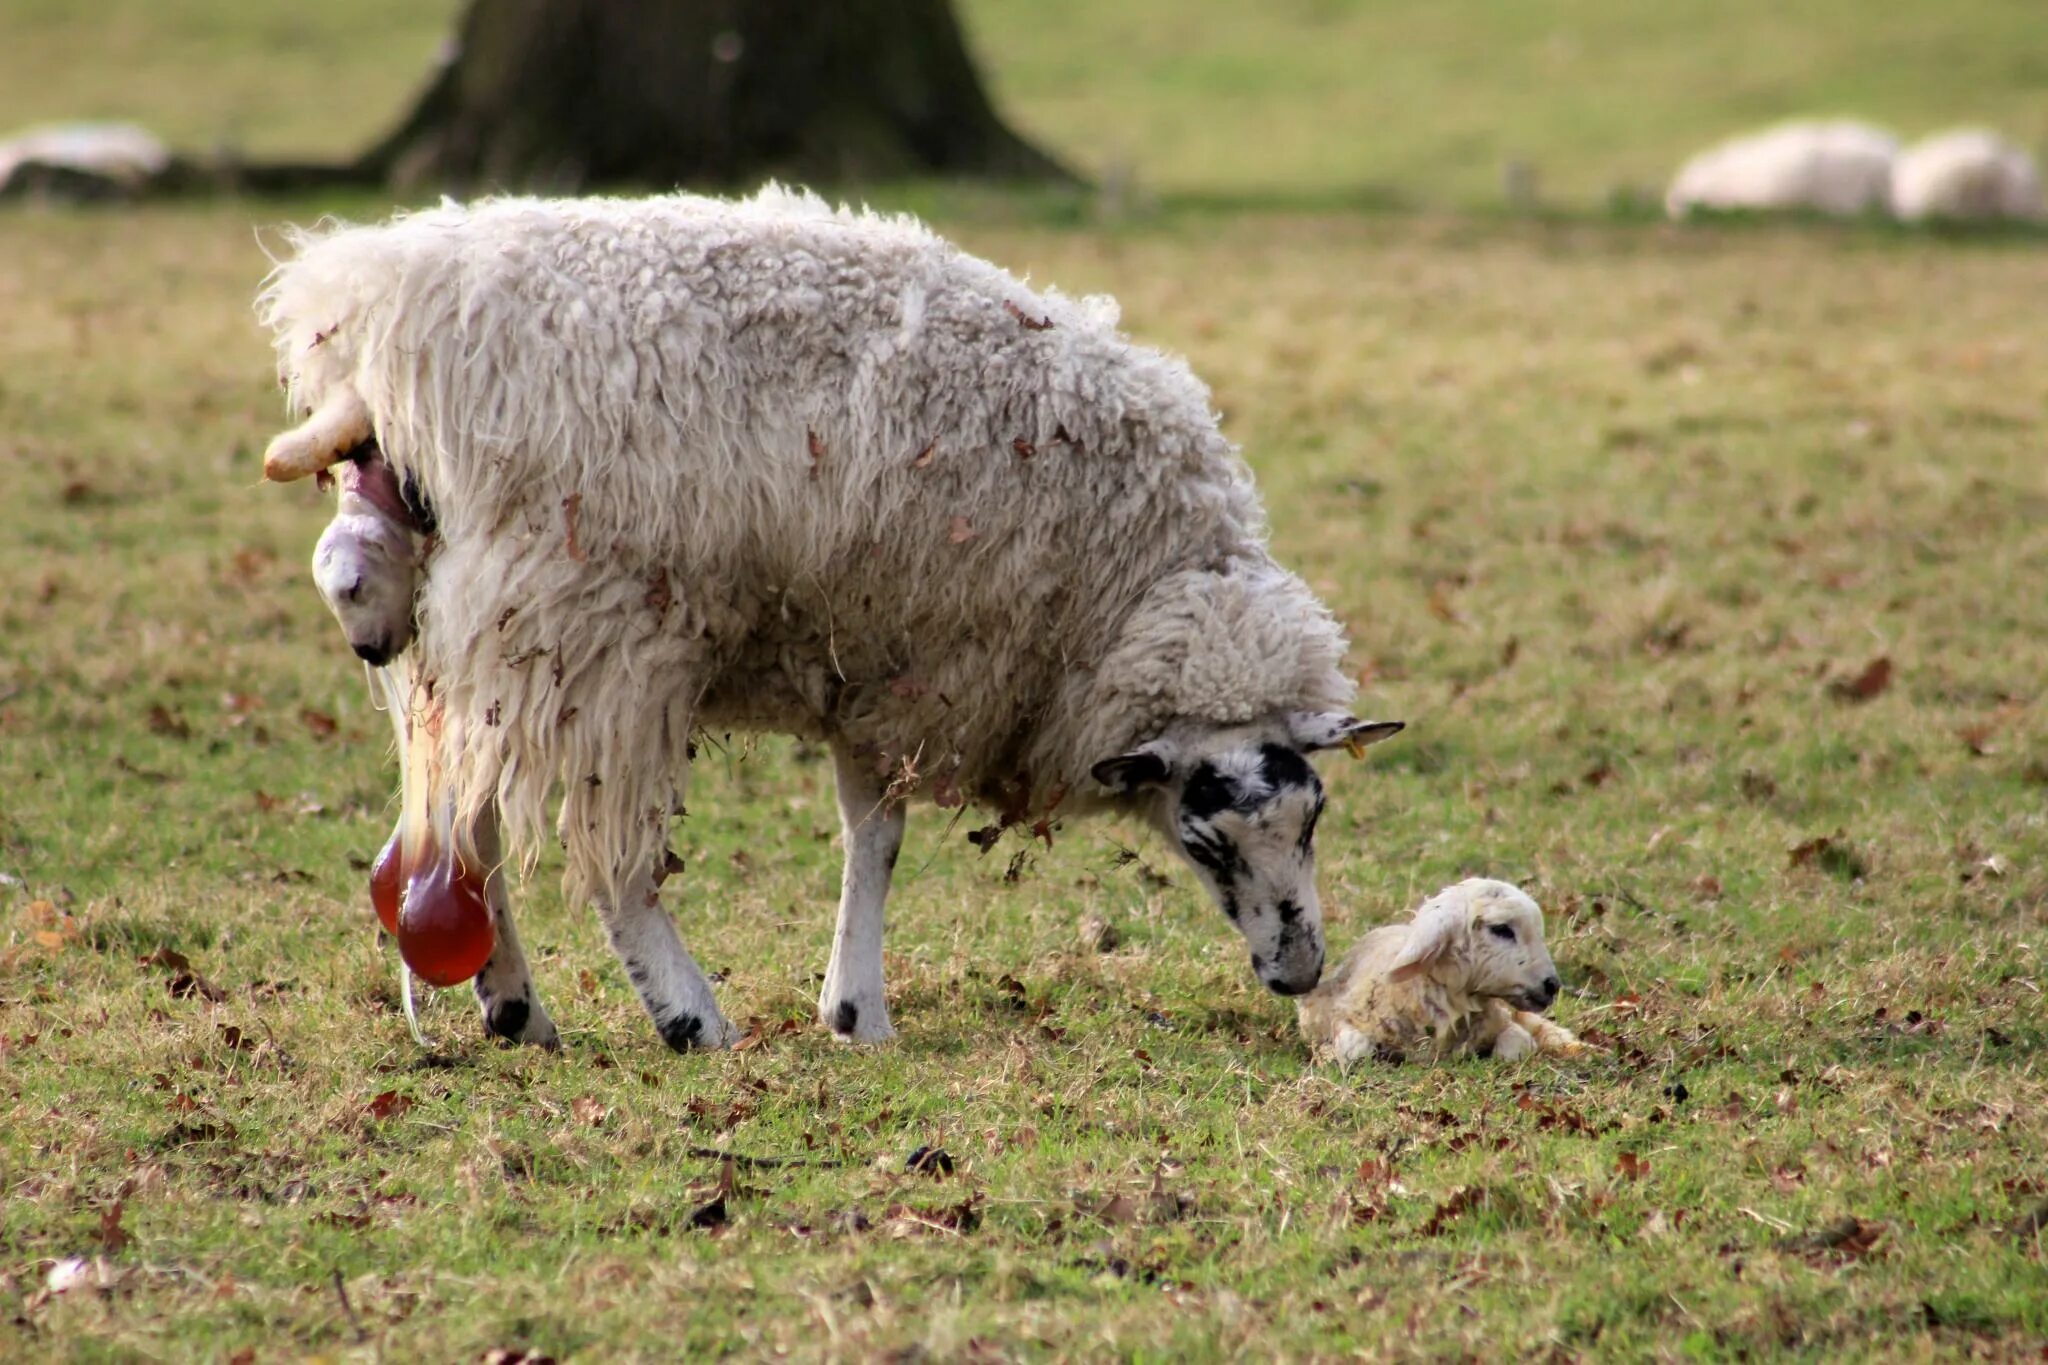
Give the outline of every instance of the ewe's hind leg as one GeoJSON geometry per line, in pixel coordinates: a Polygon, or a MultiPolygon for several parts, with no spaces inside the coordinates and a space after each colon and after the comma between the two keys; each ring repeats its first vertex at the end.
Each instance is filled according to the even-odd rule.
{"type": "Polygon", "coordinates": [[[493,917],[496,939],[494,950],[473,983],[488,1035],[556,1050],[560,1045],[558,1032],[539,999],[512,917],[502,861],[495,806],[484,811],[472,833],[474,848],[488,870],[486,890],[493,917]]]}
{"type": "Polygon", "coordinates": [[[889,800],[883,783],[843,746],[834,745],[835,778],[846,846],[842,888],[832,951],[819,1004],[820,1019],[842,1040],[879,1043],[894,1035],[885,1001],[883,971],[884,907],[904,832],[905,815],[902,803],[889,800]]]}
{"type": "Polygon", "coordinates": [[[666,1043],[678,1052],[696,1048],[727,1048],[740,1036],[720,1012],[706,976],[682,944],[671,919],[660,903],[657,878],[651,869],[623,881],[619,903],[611,905],[601,895],[597,903],[613,949],[622,962],[646,1010],[666,1043]]]}

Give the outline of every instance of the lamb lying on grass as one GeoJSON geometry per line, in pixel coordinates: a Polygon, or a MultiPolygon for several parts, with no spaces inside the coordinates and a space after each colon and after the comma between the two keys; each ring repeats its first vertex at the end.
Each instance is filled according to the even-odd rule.
{"type": "Polygon", "coordinates": [[[1367,1056],[1395,1062],[1413,1056],[1437,1059],[1474,1054],[1511,1062],[1538,1052],[1570,1056],[1586,1049],[1572,1033],[1540,1016],[1559,992],[1559,979],[1545,945],[1541,910],[1531,898],[1510,883],[1468,878],[1424,902],[1410,923],[1382,927],[1369,933],[1298,1005],[1301,1029],[1319,1059],[1333,1059],[1344,1068],[1367,1056]]]}

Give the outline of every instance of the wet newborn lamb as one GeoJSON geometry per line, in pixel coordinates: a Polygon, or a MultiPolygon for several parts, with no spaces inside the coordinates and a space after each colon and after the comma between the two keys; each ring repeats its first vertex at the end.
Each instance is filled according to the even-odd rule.
{"type": "Polygon", "coordinates": [[[1541,1017],[1561,985],[1544,942],[1541,908],[1519,888],[1501,881],[1468,878],[1424,902],[1409,923],[1374,929],[1298,1005],[1301,1029],[1319,1059],[1334,1059],[1342,1068],[1368,1056],[1396,1062],[1410,1056],[1438,1059],[1471,1054],[1510,1062],[1540,1052],[1572,1056],[1585,1048],[1569,1031],[1541,1017]]]}

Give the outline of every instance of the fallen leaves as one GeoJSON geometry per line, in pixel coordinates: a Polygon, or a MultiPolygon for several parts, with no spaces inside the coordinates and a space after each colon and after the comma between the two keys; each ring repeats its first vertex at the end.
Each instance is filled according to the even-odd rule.
{"type": "Polygon", "coordinates": [[[78,942],[82,936],[82,929],[76,918],[49,899],[30,900],[22,913],[30,928],[32,940],[39,946],[51,951],[61,951],[78,942]]]}
{"type": "Polygon", "coordinates": [[[152,704],[147,714],[146,724],[151,733],[179,740],[189,740],[193,734],[189,723],[174,714],[162,703],[152,704]]]}
{"type": "Polygon", "coordinates": [[[1836,700],[1853,704],[1860,704],[1874,699],[1888,689],[1893,677],[1893,664],[1887,656],[1880,656],[1870,661],[1854,678],[1838,679],[1829,684],[1828,691],[1836,700]]]}
{"type": "Polygon", "coordinates": [[[409,1095],[393,1090],[379,1093],[371,1099],[364,1108],[373,1121],[382,1122],[401,1117],[414,1107],[415,1102],[409,1095]]]}
{"type": "Polygon", "coordinates": [[[196,970],[183,954],[168,948],[159,948],[137,960],[141,966],[160,968],[170,973],[167,985],[169,993],[174,999],[200,998],[212,1003],[221,1003],[227,999],[227,993],[196,970]]]}
{"type": "Polygon", "coordinates": [[[956,1168],[954,1159],[944,1148],[933,1145],[921,1145],[910,1153],[906,1160],[904,1169],[909,1173],[926,1175],[938,1178],[952,1175],[956,1168]]]}
{"type": "Polygon", "coordinates": [[[1774,1250],[1799,1256],[1815,1264],[1842,1264],[1871,1256],[1887,1230],[1885,1224],[1848,1215],[1826,1227],[1777,1239],[1771,1245],[1774,1250]]]}
{"type": "Polygon", "coordinates": [[[1789,866],[1795,869],[1811,868],[1845,880],[1861,879],[1867,875],[1868,865],[1856,848],[1848,841],[1844,830],[1839,829],[1832,834],[1816,836],[1800,843],[1788,851],[1789,866]]]}

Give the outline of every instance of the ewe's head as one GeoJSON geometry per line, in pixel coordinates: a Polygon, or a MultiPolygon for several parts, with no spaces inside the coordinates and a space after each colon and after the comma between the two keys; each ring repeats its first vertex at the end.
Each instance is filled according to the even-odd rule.
{"type": "Polygon", "coordinates": [[[1133,800],[1185,858],[1248,943],[1253,970],[1268,988],[1282,995],[1299,995],[1317,985],[1325,956],[1312,838],[1325,801],[1322,784],[1303,754],[1333,746],[1372,744],[1402,729],[1400,722],[1369,722],[1338,714],[1293,713],[1264,724],[1230,727],[1183,724],[1142,747],[1094,765],[1094,779],[1133,800]]]}
{"type": "Polygon", "coordinates": [[[414,521],[381,454],[370,454],[361,460],[340,465],[341,490],[335,516],[316,545],[312,568],[317,588],[341,626],[354,653],[373,665],[383,666],[409,646],[414,630],[414,595],[418,570],[418,553],[412,528],[414,521]]]}
{"type": "Polygon", "coordinates": [[[1426,973],[1475,997],[1503,999],[1518,1008],[1536,1012],[1548,1008],[1561,986],[1545,944],[1541,908],[1525,893],[1506,882],[1469,878],[1425,901],[1415,914],[1408,943],[1389,971],[1390,980],[1401,981],[1426,973]]]}

